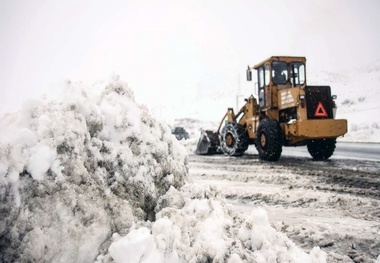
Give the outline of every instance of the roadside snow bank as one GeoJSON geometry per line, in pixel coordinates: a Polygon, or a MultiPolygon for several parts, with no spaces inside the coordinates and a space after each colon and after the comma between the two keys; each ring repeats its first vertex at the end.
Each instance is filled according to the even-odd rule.
{"type": "Polygon", "coordinates": [[[0,120],[0,236],[1,262],[27,261],[72,262],[90,262],[95,259],[102,244],[115,232],[126,234],[134,222],[143,221],[147,219],[154,220],[157,200],[172,186],[178,188],[182,186],[188,173],[186,152],[172,136],[169,128],[150,117],[146,109],[135,104],[132,91],[118,77],[105,84],[101,83],[86,89],[79,84],[75,85],[68,83],[68,93],[66,98],[59,102],[53,101],[30,102],[18,113],[6,116],[0,120]]]}
{"type": "Polygon", "coordinates": [[[226,206],[219,192],[213,189],[201,189],[188,181],[187,152],[172,135],[169,127],[151,118],[147,110],[135,103],[132,91],[116,77],[107,84],[99,83],[87,89],[83,85],[67,83],[67,96],[60,101],[39,101],[26,104],[20,112],[3,117],[0,122],[0,262],[207,262],[326,262],[325,253],[316,248],[308,254],[299,249],[284,235],[275,231],[269,224],[266,212],[260,209],[254,209],[249,217],[232,213],[226,206]]]}

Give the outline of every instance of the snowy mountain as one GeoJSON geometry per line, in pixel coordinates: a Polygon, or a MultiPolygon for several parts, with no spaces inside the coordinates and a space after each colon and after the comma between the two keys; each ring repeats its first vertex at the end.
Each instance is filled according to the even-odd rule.
{"type": "Polygon", "coordinates": [[[147,109],[136,104],[133,93],[123,81],[116,77],[110,81],[86,87],[82,84],[67,83],[66,95],[59,100],[43,100],[26,103],[20,111],[3,116],[0,121],[0,262],[193,262],[308,262],[313,263],[326,262],[326,254],[317,247],[306,253],[283,234],[275,230],[269,223],[267,214],[262,208],[253,208],[250,215],[237,214],[228,208],[220,192],[210,187],[198,187],[189,177],[187,152],[171,133],[169,126],[153,118],[147,109]]]}

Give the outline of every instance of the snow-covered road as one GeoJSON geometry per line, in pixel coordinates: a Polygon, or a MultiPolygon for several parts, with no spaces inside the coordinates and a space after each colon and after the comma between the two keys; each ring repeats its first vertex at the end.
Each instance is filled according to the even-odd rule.
{"type": "Polygon", "coordinates": [[[278,230],[283,232],[300,247],[307,251],[315,246],[319,246],[329,254],[328,262],[374,262],[380,253],[380,162],[364,160],[344,159],[334,158],[325,162],[319,162],[313,161],[309,158],[282,156],[279,162],[271,163],[260,161],[256,154],[247,154],[237,159],[221,155],[209,156],[190,155],[190,173],[199,185],[214,185],[224,194],[231,209],[244,213],[249,213],[254,206],[262,206],[268,211],[270,223],[278,230]]]}

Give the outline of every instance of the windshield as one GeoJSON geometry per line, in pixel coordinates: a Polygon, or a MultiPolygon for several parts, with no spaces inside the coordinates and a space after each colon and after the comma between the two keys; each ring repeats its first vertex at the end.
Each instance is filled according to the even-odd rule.
{"type": "Polygon", "coordinates": [[[281,84],[283,85],[287,83],[288,79],[288,64],[285,62],[273,62],[272,65],[272,79],[274,84],[281,84]]]}

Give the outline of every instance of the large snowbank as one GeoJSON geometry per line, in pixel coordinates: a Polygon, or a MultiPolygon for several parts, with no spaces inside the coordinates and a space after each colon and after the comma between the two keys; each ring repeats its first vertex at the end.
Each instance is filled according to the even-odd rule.
{"type": "Polygon", "coordinates": [[[325,253],[316,248],[308,254],[299,249],[284,235],[276,231],[269,225],[266,212],[260,209],[253,209],[250,218],[235,214],[228,209],[218,191],[211,189],[202,189],[193,185],[188,177],[187,152],[172,135],[168,126],[152,118],[146,108],[135,104],[133,93],[117,76],[110,81],[89,87],[78,84],[67,83],[66,96],[60,100],[54,101],[45,100],[26,103],[19,112],[4,116],[0,121],[0,262],[7,262],[172,262],[275,262],[326,262],[325,253]]]}

